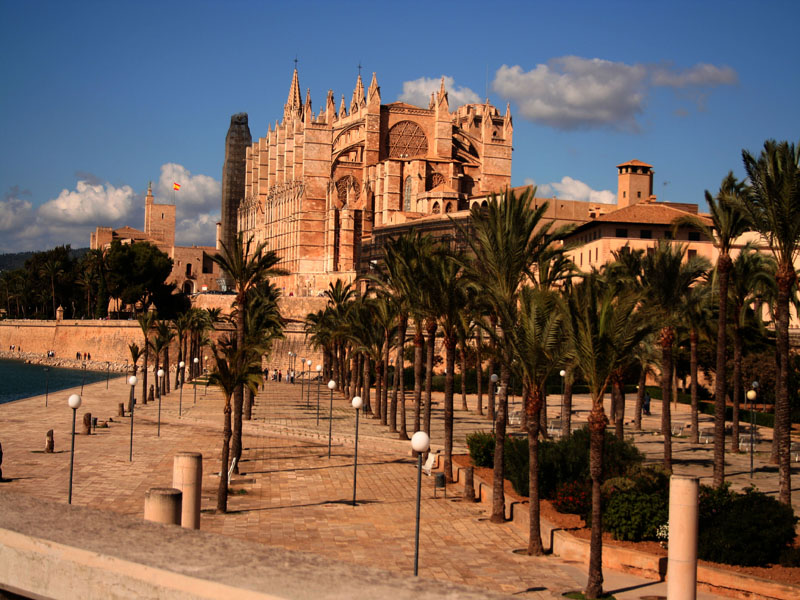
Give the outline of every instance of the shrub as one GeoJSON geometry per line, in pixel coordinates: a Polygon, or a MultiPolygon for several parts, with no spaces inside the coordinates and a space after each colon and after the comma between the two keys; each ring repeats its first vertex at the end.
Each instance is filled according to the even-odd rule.
{"type": "Polygon", "coordinates": [[[742,494],[733,493],[726,487],[717,491],[703,487],[700,496],[700,526],[698,544],[698,556],[702,559],[722,563],[747,566],[762,566],[776,563],[790,554],[788,550],[794,539],[796,518],[791,507],[782,504],[774,498],[750,488],[742,494]]]}
{"type": "Polygon", "coordinates": [[[558,512],[570,514],[576,514],[585,517],[591,509],[591,496],[590,491],[585,483],[577,482],[568,482],[559,487],[555,494],[552,502],[554,507],[558,512]]]}
{"type": "MultiPolygon", "coordinates": [[[[544,498],[553,498],[558,487],[568,482],[585,482],[589,480],[589,435],[587,427],[574,432],[569,438],[556,441],[544,441],[540,443],[539,469],[540,495],[544,498]]],[[[604,455],[604,471],[607,477],[621,476],[634,466],[642,462],[643,456],[630,441],[621,440],[607,431],[605,440],[604,455]]],[[[505,457],[506,476],[511,482],[517,493],[527,496],[529,484],[528,477],[528,447],[527,438],[522,438],[506,444],[505,457]]]]}
{"type": "Polygon", "coordinates": [[[629,541],[656,540],[659,526],[663,525],[668,519],[668,495],[665,490],[648,493],[635,488],[630,490],[617,492],[611,495],[605,505],[603,521],[604,529],[612,533],[616,539],[629,541]]]}
{"type": "Polygon", "coordinates": [[[493,461],[495,442],[495,437],[492,433],[479,432],[475,432],[467,436],[466,440],[468,447],[470,456],[475,466],[484,467],[493,467],[493,461]]]}

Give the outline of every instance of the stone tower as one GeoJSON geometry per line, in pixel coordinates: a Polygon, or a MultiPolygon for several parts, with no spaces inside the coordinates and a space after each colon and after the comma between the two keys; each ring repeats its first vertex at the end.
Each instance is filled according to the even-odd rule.
{"type": "Polygon", "coordinates": [[[621,208],[641,202],[646,202],[654,200],[653,193],[653,176],[652,165],[650,165],[638,160],[632,160],[618,165],[618,184],[617,207],[621,208]]]}
{"type": "Polygon", "coordinates": [[[225,153],[225,159],[223,167],[222,178],[221,225],[218,239],[228,247],[237,234],[237,214],[240,204],[244,197],[245,193],[246,151],[252,142],[247,113],[237,113],[232,116],[229,129],[226,136],[225,153]]]}
{"type": "Polygon", "coordinates": [[[145,213],[144,232],[150,239],[155,244],[167,247],[174,247],[176,216],[176,206],[173,204],[166,204],[156,203],[152,191],[152,185],[149,183],[145,201],[145,213]]]}

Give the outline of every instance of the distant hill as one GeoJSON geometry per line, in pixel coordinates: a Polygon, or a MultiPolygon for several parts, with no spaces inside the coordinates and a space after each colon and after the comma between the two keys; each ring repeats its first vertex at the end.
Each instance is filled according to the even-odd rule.
{"type": "MultiPolygon", "coordinates": [[[[29,252],[25,252],[0,254],[0,271],[15,270],[23,267],[26,260],[34,256],[35,252],[31,251],[29,252]]],[[[85,248],[71,249],[70,253],[73,258],[78,259],[88,252],[89,248],[85,248]]]]}

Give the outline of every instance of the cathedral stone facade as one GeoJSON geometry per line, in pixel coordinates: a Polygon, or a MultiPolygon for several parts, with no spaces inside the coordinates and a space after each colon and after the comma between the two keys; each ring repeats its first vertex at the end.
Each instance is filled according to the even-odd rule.
{"type": "Polygon", "coordinates": [[[278,254],[290,275],[277,281],[287,295],[317,295],[336,279],[354,279],[363,243],[381,228],[404,223],[427,216],[467,210],[472,199],[505,189],[510,183],[513,127],[508,107],[504,116],[491,104],[467,104],[451,112],[443,80],[426,109],[400,102],[382,104],[375,74],[366,92],[360,74],[348,105],[343,96],[337,112],[333,92],[329,90],[325,105],[316,115],[311,108],[310,93],[302,101],[297,71],[295,70],[281,121],[268,128],[267,134],[248,146],[243,166],[245,179],[244,195],[237,209],[237,229],[278,254]]]}

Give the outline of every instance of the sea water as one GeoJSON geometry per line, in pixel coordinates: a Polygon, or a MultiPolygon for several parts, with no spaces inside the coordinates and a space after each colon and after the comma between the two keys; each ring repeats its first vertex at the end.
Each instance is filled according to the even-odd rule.
{"type": "MultiPolygon", "coordinates": [[[[98,371],[49,367],[42,365],[30,364],[17,360],[0,359],[0,404],[32,396],[43,395],[48,391],[51,400],[59,391],[86,384],[97,382],[106,379],[107,375],[106,371],[98,371]]],[[[119,374],[111,373],[110,377],[119,377],[119,374]]]]}

